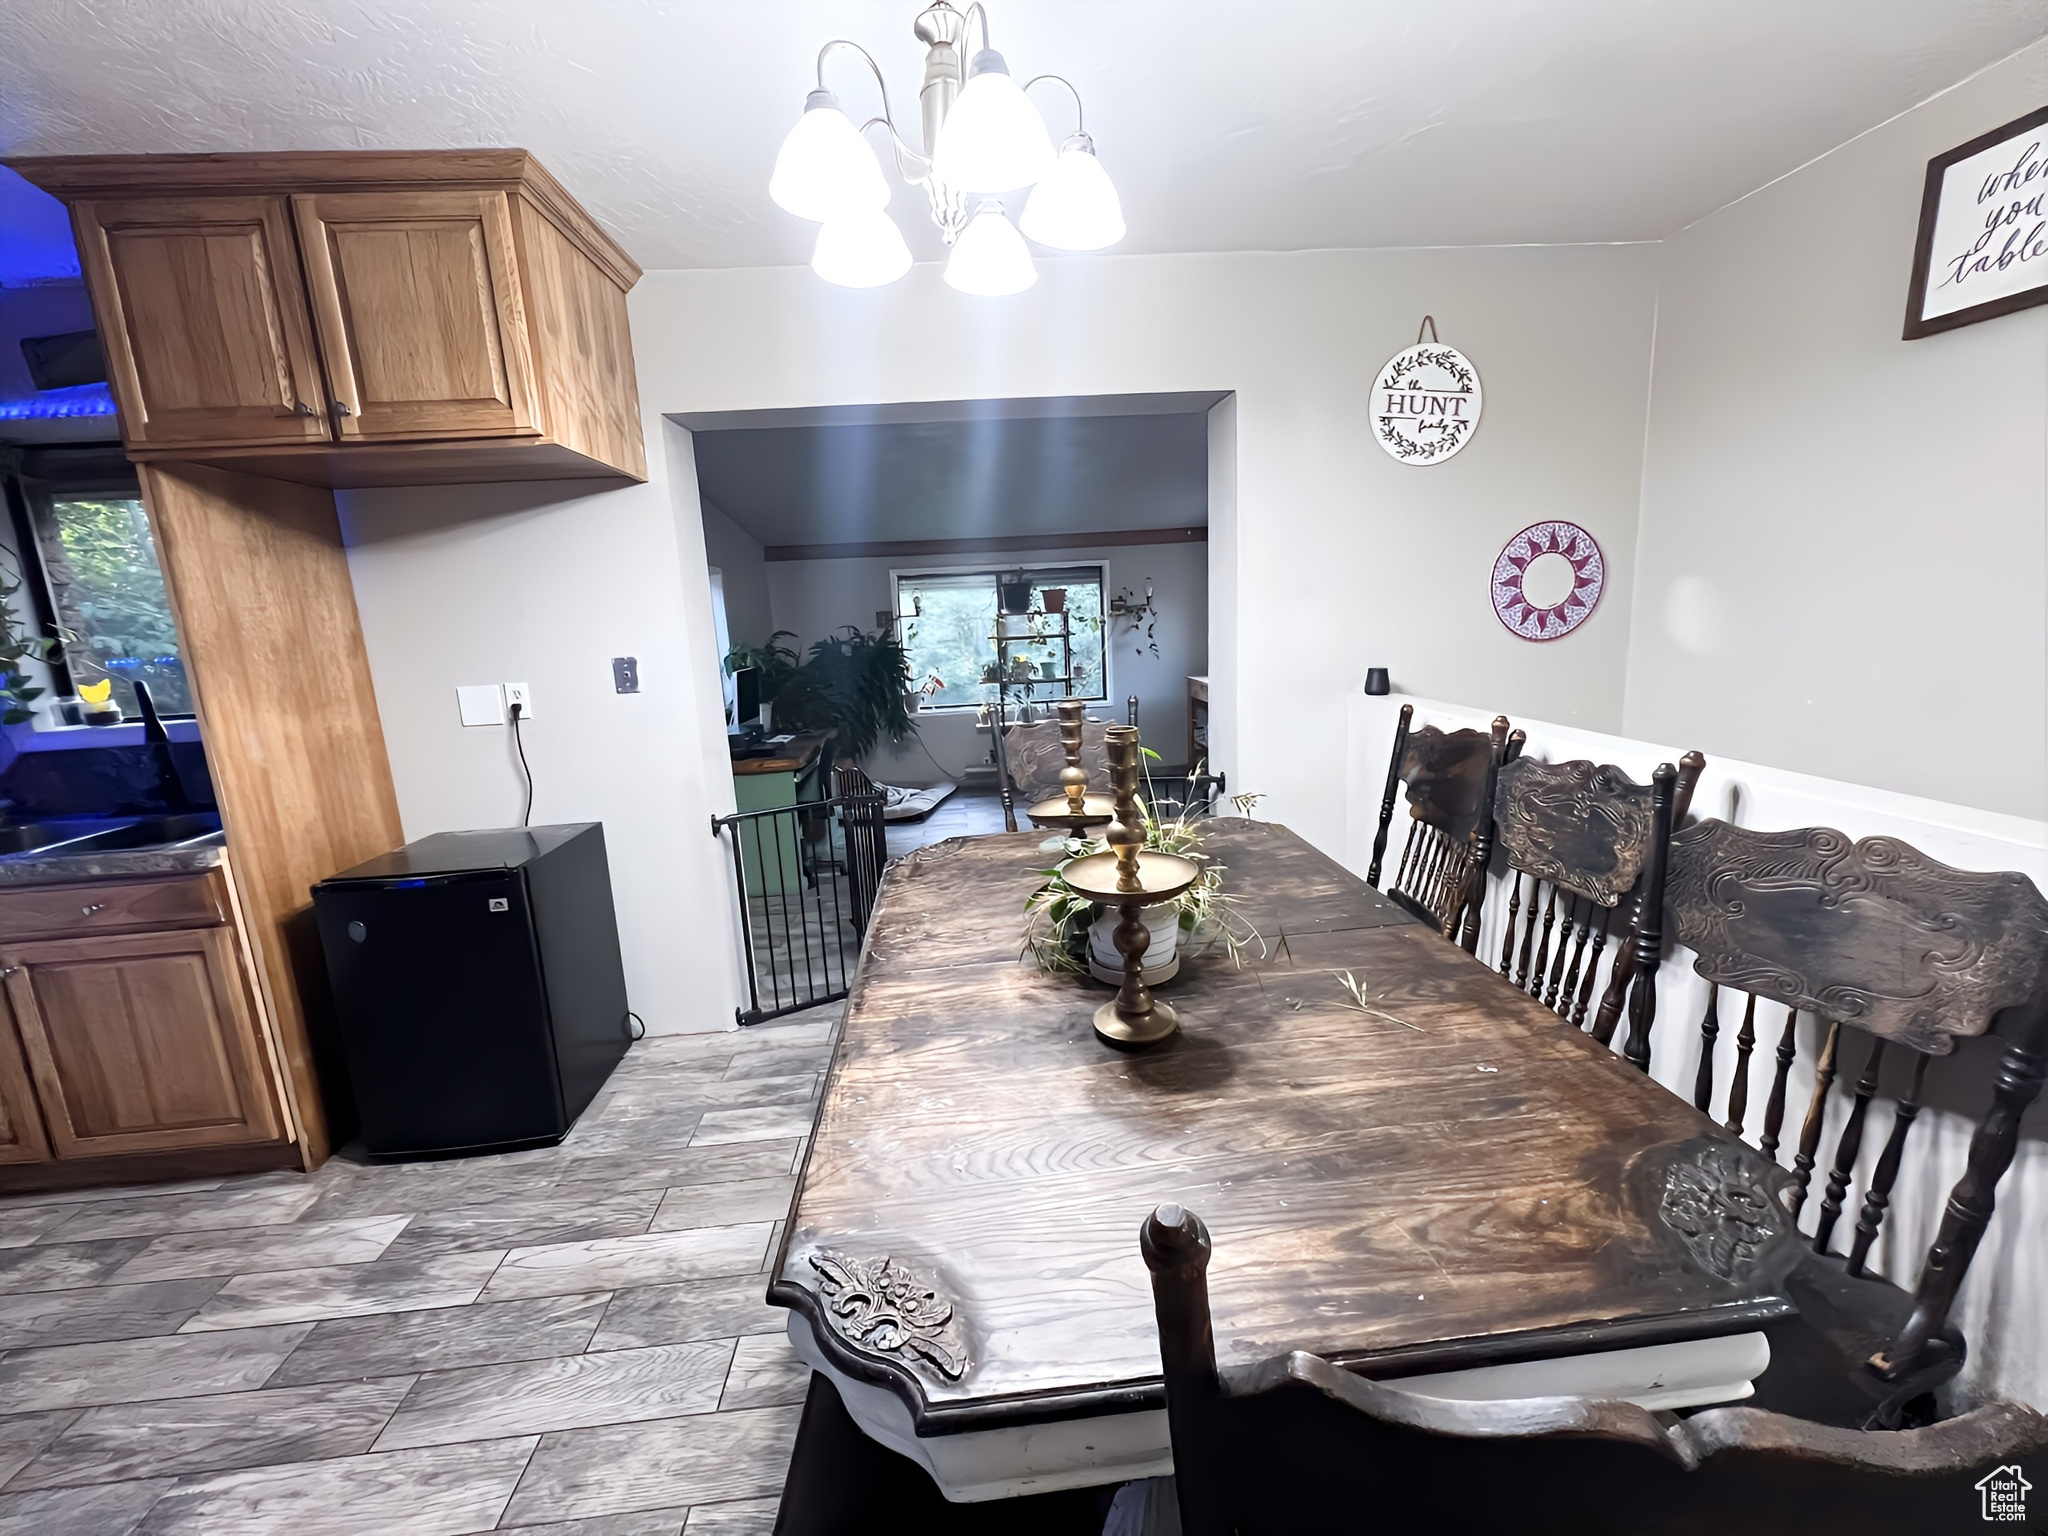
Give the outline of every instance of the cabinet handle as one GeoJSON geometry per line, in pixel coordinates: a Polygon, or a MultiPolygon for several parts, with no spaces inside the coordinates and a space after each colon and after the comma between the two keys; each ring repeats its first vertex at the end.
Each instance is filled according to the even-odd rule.
{"type": "Polygon", "coordinates": [[[355,414],[352,408],[346,401],[335,400],[333,409],[338,417],[349,417],[355,414]]]}
{"type": "Polygon", "coordinates": [[[296,400],[294,406],[295,414],[305,417],[313,416],[317,414],[316,410],[311,404],[303,400],[296,400]]]}
{"type": "Polygon", "coordinates": [[[0,979],[15,974],[19,971],[20,967],[12,965],[0,967],[0,979]]]}
{"type": "Polygon", "coordinates": [[[95,914],[104,909],[105,903],[91,903],[86,905],[82,909],[82,915],[88,917],[95,914]]]}

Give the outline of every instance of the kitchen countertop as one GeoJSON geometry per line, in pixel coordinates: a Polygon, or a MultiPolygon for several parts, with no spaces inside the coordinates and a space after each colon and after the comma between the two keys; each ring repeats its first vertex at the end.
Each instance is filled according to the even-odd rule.
{"type": "Polygon", "coordinates": [[[62,853],[59,849],[0,857],[0,886],[61,883],[205,872],[221,863],[224,857],[224,835],[216,832],[207,838],[158,847],[62,853]]]}

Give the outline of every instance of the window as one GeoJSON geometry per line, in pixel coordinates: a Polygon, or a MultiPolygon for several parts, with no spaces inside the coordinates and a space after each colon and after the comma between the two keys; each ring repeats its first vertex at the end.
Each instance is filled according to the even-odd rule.
{"type": "Polygon", "coordinates": [[[68,479],[60,472],[23,478],[35,560],[47,600],[35,605],[63,638],[62,652],[52,660],[57,692],[70,692],[104,678],[112,679],[114,700],[131,716],[138,712],[133,683],[145,680],[160,714],[191,715],[192,697],[147,516],[132,478],[68,479]]]}
{"type": "Polygon", "coordinates": [[[1001,695],[1013,703],[1072,697],[1104,701],[1108,696],[1103,605],[1105,568],[1099,564],[1042,569],[894,573],[895,605],[915,687],[940,683],[926,698],[926,709],[971,708],[994,702],[1001,695]]]}

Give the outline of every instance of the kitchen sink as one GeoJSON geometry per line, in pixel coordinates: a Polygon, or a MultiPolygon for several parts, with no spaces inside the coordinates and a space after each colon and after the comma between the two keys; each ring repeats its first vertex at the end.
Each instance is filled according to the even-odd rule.
{"type": "Polygon", "coordinates": [[[70,818],[0,825],[0,857],[42,857],[192,846],[220,838],[222,822],[216,813],[196,812],[151,816],[111,818],[70,818]]]}

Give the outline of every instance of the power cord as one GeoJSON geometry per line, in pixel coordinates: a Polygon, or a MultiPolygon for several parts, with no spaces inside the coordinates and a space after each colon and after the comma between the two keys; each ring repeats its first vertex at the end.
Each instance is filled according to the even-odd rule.
{"type": "Polygon", "coordinates": [[[636,1041],[646,1038],[647,1029],[643,1019],[635,1012],[629,1009],[626,1016],[630,1020],[639,1026],[638,1034],[632,1034],[629,1038],[636,1041]]]}
{"type": "Polygon", "coordinates": [[[523,704],[514,701],[510,706],[510,721],[519,760],[526,786],[525,804],[520,824],[522,828],[529,828],[534,796],[534,785],[532,773],[525,754],[520,724],[523,713],[523,704]]]}

